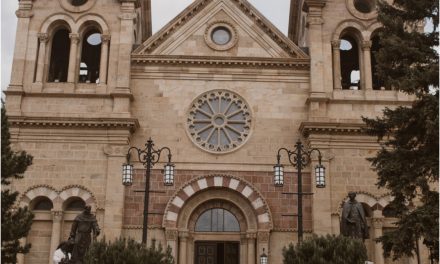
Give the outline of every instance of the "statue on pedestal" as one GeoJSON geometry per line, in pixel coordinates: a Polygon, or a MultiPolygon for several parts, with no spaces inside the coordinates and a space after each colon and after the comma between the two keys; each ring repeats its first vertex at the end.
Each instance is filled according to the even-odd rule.
{"type": "Polygon", "coordinates": [[[343,206],[342,216],[341,223],[341,234],[345,236],[350,237],[361,239],[365,239],[369,238],[369,231],[368,226],[366,220],[364,209],[360,203],[356,201],[355,196],[356,198],[356,192],[349,192],[348,197],[349,195],[349,201],[345,202],[343,206]]]}
{"type": "Polygon", "coordinates": [[[70,233],[69,240],[74,242],[74,245],[72,255],[71,264],[82,264],[85,254],[91,243],[92,239],[92,232],[95,239],[100,233],[100,230],[95,216],[91,212],[91,206],[85,206],[84,211],[75,218],[70,233]]]}

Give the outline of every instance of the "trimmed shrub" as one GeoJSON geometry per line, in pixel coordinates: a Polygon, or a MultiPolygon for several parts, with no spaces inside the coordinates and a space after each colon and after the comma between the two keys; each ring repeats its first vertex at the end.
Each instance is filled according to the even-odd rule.
{"type": "Polygon", "coordinates": [[[283,263],[286,264],[364,264],[367,259],[367,251],[361,240],[340,236],[331,235],[321,236],[314,235],[311,237],[306,239],[299,245],[295,246],[291,244],[283,249],[283,263]]]}
{"type": "Polygon", "coordinates": [[[171,252],[171,248],[169,247],[164,251],[162,246],[160,243],[156,248],[156,244],[154,240],[151,246],[147,248],[143,245],[131,239],[119,238],[118,240],[111,242],[106,242],[104,237],[101,241],[93,242],[84,259],[84,264],[173,264],[174,262],[171,252]]]}

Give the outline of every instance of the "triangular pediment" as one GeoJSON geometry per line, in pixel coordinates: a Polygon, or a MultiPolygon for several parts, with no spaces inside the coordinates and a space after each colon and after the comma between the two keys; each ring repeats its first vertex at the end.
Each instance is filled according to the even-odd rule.
{"type": "Polygon", "coordinates": [[[308,59],[307,55],[274,26],[249,3],[243,0],[198,0],[193,3],[162,29],[141,45],[132,53],[136,57],[144,55],[156,56],[191,57],[198,56],[202,57],[231,58],[289,59],[308,59]],[[224,27],[231,34],[227,44],[217,45],[213,39],[213,30],[224,27]]]}

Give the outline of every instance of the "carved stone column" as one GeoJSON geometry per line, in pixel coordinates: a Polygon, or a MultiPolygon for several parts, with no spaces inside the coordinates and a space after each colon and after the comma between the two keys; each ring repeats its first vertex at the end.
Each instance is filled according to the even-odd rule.
{"type": "Polygon", "coordinates": [[[99,83],[102,84],[106,84],[107,82],[107,78],[108,60],[109,44],[111,36],[109,35],[101,35],[101,42],[102,40],[101,49],[100,66],[99,79],[99,83]]]}
{"type": "Polygon", "coordinates": [[[45,63],[46,51],[46,46],[48,38],[48,34],[46,33],[40,33],[38,34],[39,44],[38,58],[36,76],[35,82],[41,84],[43,80],[43,76],[45,63]]]}
{"type": "MultiPolygon", "coordinates": [[[[373,240],[379,238],[383,233],[382,229],[383,227],[383,217],[374,217],[373,219],[372,217],[372,222],[374,234],[373,240]]],[[[377,264],[383,264],[384,262],[383,252],[382,243],[374,243],[374,258],[375,256],[374,263],[377,264]]]]}
{"type": "Polygon", "coordinates": [[[370,41],[363,41],[362,44],[363,58],[364,66],[363,64],[364,77],[365,89],[367,90],[371,90],[373,89],[372,84],[372,78],[371,59],[371,51],[370,53],[372,42],[370,41]]]}
{"type": "Polygon", "coordinates": [[[183,231],[179,232],[179,259],[178,263],[181,264],[186,264],[187,262],[187,255],[188,249],[187,245],[189,234],[187,231],[183,231]]]}
{"type": "Polygon", "coordinates": [[[247,260],[247,234],[244,232],[243,231],[240,235],[240,263],[248,263],[247,260]]]}
{"type": "Polygon", "coordinates": [[[165,237],[167,244],[171,249],[172,251],[172,255],[175,260],[177,260],[177,256],[178,248],[177,244],[178,232],[177,230],[167,229],[169,230],[165,230],[165,237]]]}
{"type": "Polygon", "coordinates": [[[257,234],[254,232],[249,232],[247,233],[248,245],[248,253],[247,258],[248,264],[255,264],[256,258],[255,254],[255,250],[256,244],[255,246],[257,234]]]}
{"type": "Polygon", "coordinates": [[[67,82],[71,83],[75,83],[75,78],[77,74],[76,72],[77,62],[77,56],[78,50],[79,38],[78,34],[69,33],[70,43],[70,51],[69,58],[68,75],[67,82]]]}
{"type": "Polygon", "coordinates": [[[49,260],[49,264],[53,264],[52,258],[53,254],[55,251],[60,242],[61,232],[61,223],[63,216],[63,212],[61,211],[52,211],[52,229],[51,242],[49,260]]]}
{"type": "Polygon", "coordinates": [[[340,54],[340,45],[341,41],[339,40],[335,40],[331,42],[333,54],[333,83],[334,89],[342,89],[341,78],[341,73],[340,54]]]}

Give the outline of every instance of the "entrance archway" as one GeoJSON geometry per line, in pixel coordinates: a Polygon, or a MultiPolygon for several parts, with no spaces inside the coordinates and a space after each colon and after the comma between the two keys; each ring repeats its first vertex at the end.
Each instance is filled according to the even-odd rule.
{"type": "MultiPolygon", "coordinates": [[[[163,224],[168,245],[173,249],[174,256],[178,264],[194,264],[197,258],[195,251],[197,247],[204,246],[202,250],[207,250],[207,246],[211,248],[217,247],[220,252],[226,248],[232,251],[236,249],[239,250],[239,264],[255,264],[259,255],[263,253],[263,247],[268,253],[270,231],[273,227],[271,214],[266,202],[257,189],[247,182],[239,178],[225,175],[214,175],[194,179],[182,186],[170,200],[166,208],[163,224]],[[239,225],[239,231],[229,232],[196,232],[196,224],[201,215],[211,209],[225,210],[235,217],[239,225]]],[[[218,257],[218,261],[225,261],[218,257]]]]}

